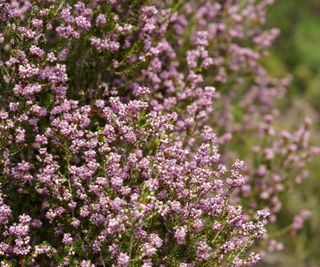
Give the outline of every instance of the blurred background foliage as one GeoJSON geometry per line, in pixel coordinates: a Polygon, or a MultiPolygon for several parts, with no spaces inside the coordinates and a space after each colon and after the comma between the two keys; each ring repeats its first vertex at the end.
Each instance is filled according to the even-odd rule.
{"type": "Polygon", "coordinates": [[[282,75],[287,72],[291,73],[294,77],[289,93],[305,97],[319,113],[320,107],[319,103],[320,99],[320,44],[320,0],[276,0],[276,2],[269,12],[269,27],[276,27],[281,30],[281,34],[275,43],[273,48],[272,53],[268,59],[269,66],[276,75],[282,75]]]}
{"type": "MultiPolygon", "coordinates": [[[[268,12],[268,28],[273,27],[281,29],[281,35],[274,44],[270,54],[264,63],[274,76],[282,77],[288,74],[292,75],[292,82],[288,89],[287,97],[283,102],[281,107],[282,111],[279,121],[279,127],[285,125],[290,127],[307,116],[313,119],[313,133],[312,137],[314,144],[320,146],[320,0],[276,0],[274,5],[268,12]]],[[[319,157],[309,164],[310,176],[298,192],[286,194],[282,197],[289,203],[288,208],[279,220],[279,224],[285,228],[296,212],[304,208],[309,209],[312,213],[312,217],[307,221],[303,230],[295,238],[284,231],[277,239],[285,244],[285,249],[272,257],[267,257],[264,266],[305,266],[316,267],[320,266],[320,159],[319,157]]]]}

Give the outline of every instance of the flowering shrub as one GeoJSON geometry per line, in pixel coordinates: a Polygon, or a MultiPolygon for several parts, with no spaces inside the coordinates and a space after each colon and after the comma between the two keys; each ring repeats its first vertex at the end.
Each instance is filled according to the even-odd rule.
{"type": "MultiPolygon", "coordinates": [[[[103,0],[71,1],[56,0],[34,1],[0,0],[1,42],[1,55],[0,166],[1,170],[0,209],[0,244],[1,266],[219,266],[241,266],[255,264],[260,258],[257,240],[267,240],[266,222],[275,222],[277,213],[281,210],[280,195],[291,176],[298,182],[306,176],[304,164],[318,149],[311,147],[308,141],[308,122],[295,133],[283,132],[278,136],[272,126],[272,120],[276,117],[275,102],[284,95],[288,79],[277,80],[269,76],[260,61],[278,34],[278,30],[262,31],[266,6],[273,1],[181,1],[103,0]],[[249,136],[255,136],[259,144],[244,144],[246,155],[236,154],[234,146],[249,136]],[[237,158],[242,156],[249,160],[247,166],[237,158]]],[[[309,214],[306,210],[294,219],[292,230],[298,231],[309,214]]]]}

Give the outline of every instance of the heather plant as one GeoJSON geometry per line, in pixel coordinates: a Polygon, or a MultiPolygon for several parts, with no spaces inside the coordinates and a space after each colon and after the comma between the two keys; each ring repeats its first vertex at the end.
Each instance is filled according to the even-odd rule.
{"type": "MultiPolygon", "coordinates": [[[[280,135],[273,130],[272,121],[277,116],[275,101],[283,96],[288,79],[275,79],[269,76],[260,61],[278,33],[277,30],[263,31],[265,10],[270,1],[128,1],[107,0],[69,1],[58,0],[36,1],[2,1],[0,3],[1,51],[0,169],[0,253],[2,266],[233,266],[252,265],[259,261],[264,244],[274,244],[268,237],[265,224],[276,222],[276,215],[281,209],[280,195],[292,179],[299,183],[306,175],[304,164],[317,150],[308,143],[308,121],[295,133],[283,131],[280,135]],[[248,135],[256,137],[257,144],[243,143],[247,150],[244,156],[233,147],[248,135]],[[237,158],[249,160],[247,164],[237,158]]],[[[309,215],[306,210],[295,217],[292,227],[293,232],[299,230],[309,215]]]]}
{"type": "MultiPolygon", "coordinates": [[[[187,2],[184,7],[185,13],[177,19],[179,27],[174,28],[184,36],[179,45],[186,48],[190,42],[189,35],[194,36],[193,42],[198,48],[187,51],[186,64],[197,81],[202,84],[207,84],[219,88],[211,117],[207,118],[209,111],[203,112],[196,118],[192,118],[198,125],[202,118],[214,125],[218,135],[218,142],[222,145],[224,161],[240,156],[246,159],[249,165],[246,171],[251,179],[248,184],[242,187],[240,194],[247,200],[248,205],[254,209],[258,207],[268,207],[271,214],[269,221],[274,223],[284,203],[281,202],[281,196],[291,187],[296,187],[309,175],[304,166],[314,155],[319,153],[319,149],[310,145],[309,136],[310,121],[307,117],[299,128],[292,132],[282,129],[276,129],[273,125],[280,113],[277,107],[277,102],[285,96],[285,90],[291,78],[276,79],[270,76],[262,63],[262,59],[268,55],[268,49],[279,33],[276,29],[264,30],[266,8],[273,1],[223,1],[203,2],[187,2]],[[200,33],[203,38],[199,42],[199,29],[206,30],[200,33]],[[239,144],[243,147],[239,150],[239,144]]],[[[193,103],[187,108],[195,108],[193,103]]],[[[180,53],[181,49],[177,48],[175,52],[180,53]]],[[[173,90],[174,95],[181,93],[173,90]]]]}

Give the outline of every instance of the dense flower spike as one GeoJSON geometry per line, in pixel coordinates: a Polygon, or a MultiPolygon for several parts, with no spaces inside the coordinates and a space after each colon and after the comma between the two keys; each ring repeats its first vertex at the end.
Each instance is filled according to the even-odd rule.
{"type": "MultiPolygon", "coordinates": [[[[278,30],[262,31],[266,8],[272,1],[268,0],[256,1],[151,1],[100,0],[68,1],[57,0],[33,1],[0,0],[0,91],[1,95],[0,124],[0,250],[1,266],[158,266],[240,266],[256,264],[262,256],[252,250],[259,239],[267,245],[277,241],[268,240],[266,224],[274,221],[281,208],[280,194],[290,178],[299,184],[307,175],[303,165],[320,150],[309,145],[308,119],[298,131],[277,133],[271,122],[278,116],[273,104],[283,96],[289,79],[278,80],[271,77],[259,62],[278,34],[278,30]],[[248,151],[249,165],[238,159],[231,147],[238,139],[250,134],[262,139],[252,151],[248,151]]],[[[299,230],[309,215],[306,210],[293,219],[292,232],[299,230]]]]}

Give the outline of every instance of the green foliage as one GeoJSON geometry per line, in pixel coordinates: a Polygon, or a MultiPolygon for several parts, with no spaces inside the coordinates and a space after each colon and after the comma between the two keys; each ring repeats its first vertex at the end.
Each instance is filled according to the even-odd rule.
{"type": "MultiPolygon", "coordinates": [[[[281,35],[276,42],[271,53],[264,63],[276,77],[286,72],[293,74],[293,81],[288,90],[288,96],[290,101],[286,103],[292,106],[287,117],[284,121],[288,124],[294,124],[298,114],[303,113],[313,118],[317,125],[319,125],[320,99],[320,21],[319,13],[320,11],[320,1],[316,0],[278,0],[270,10],[269,15],[268,26],[276,27],[281,29],[281,35]],[[302,104],[302,109],[297,106],[297,102],[302,104]]],[[[285,234],[283,241],[286,247],[285,251],[272,258],[266,266],[308,266],[313,267],[320,266],[320,256],[319,252],[320,238],[319,226],[320,222],[320,216],[319,203],[320,199],[318,190],[320,185],[318,174],[320,170],[319,158],[317,158],[309,164],[310,178],[306,183],[304,189],[293,197],[286,194],[283,197],[286,203],[289,203],[289,208],[285,210],[279,220],[280,224],[286,225],[289,217],[303,207],[308,207],[312,212],[312,216],[308,224],[298,237],[285,234]]],[[[314,142],[319,145],[319,126],[314,132],[314,142]]]]}

